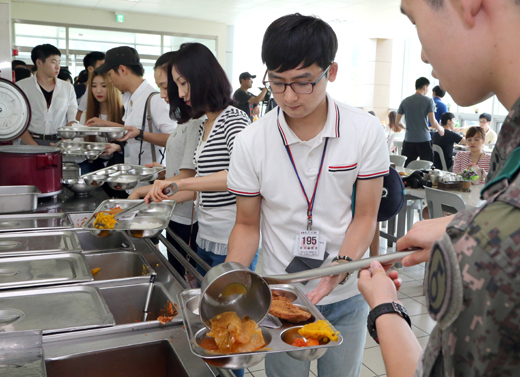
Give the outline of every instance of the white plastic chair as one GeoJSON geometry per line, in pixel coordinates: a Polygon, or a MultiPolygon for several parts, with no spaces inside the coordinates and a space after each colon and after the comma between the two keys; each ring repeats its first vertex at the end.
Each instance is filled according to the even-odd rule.
{"type": "Polygon", "coordinates": [[[390,155],[390,162],[394,164],[398,167],[404,167],[405,162],[407,158],[406,156],[398,155],[390,155]]]}
{"type": "Polygon", "coordinates": [[[397,154],[400,155],[401,153],[403,142],[404,141],[396,140],[394,139],[393,143],[394,145],[397,149],[397,154]]]}
{"type": "Polygon", "coordinates": [[[440,190],[425,187],[425,191],[429,215],[431,219],[445,216],[445,212],[449,212],[451,214],[456,213],[465,209],[466,207],[464,201],[456,194],[440,190]]]}
{"type": "Polygon", "coordinates": [[[406,167],[406,168],[415,170],[430,169],[433,164],[433,162],[425,160],[413,160],[415,161],[411,161],[406,167]]]}
{"type": "Polygon", "coordinates": [[[441,162],[442,167],[441,165],[443,171],[448,171],[448,169],[445,158],[444,153],[442,149],[439,145],[433,144],[433,148],[434,154],[437,153],[441,162]]]}

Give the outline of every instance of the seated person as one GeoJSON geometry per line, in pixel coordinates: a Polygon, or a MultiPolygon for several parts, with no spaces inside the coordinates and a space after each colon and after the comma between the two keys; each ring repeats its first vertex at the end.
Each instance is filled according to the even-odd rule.
{"type": "Polygon", "coordinates": [[[497,138],[497,134],[494,130],[490,128],[492,118],[490,114],[486,113],[482,113],[479,117],[479,123],[480,127],[484,130],[485,136],[485,145],[490,144],[496,144],[497,138]]]}
{"type": "MultiPolygon", "coordinates": [[[[453,162],[452,154],[453,156],[453,145],[456,143],[460,143],[465,144],[465,138],[454,131],[455,121],[454,122],[455,116],[452,112],[447,112],[441,115],[441,125],[445,128],[445,133],[442,137],[437,133],[434,134],[432,139],[434,145],[439,145],[442,149],[446,164],[446,168],[449,170],[452,166],[453,162]]],[[[436,153],[434,153],[434,166],[439,169],[442,169],[442,166],[440,156],[436,153]]]]}
{"type": "Polygon", "coordinates": [[[481,184],[485,183],[485,179],[489,170],[491,155],[483,152],[483,148],[485,144],[485,131],[480,127],[470,127],[466,134],[466,142],[469,148],[469,151],[458,152],[455,158],[454,163],[453,172],[458,174],[467,169],[472,168],[479,174],[480,178],[476,183],[481,184]]]}

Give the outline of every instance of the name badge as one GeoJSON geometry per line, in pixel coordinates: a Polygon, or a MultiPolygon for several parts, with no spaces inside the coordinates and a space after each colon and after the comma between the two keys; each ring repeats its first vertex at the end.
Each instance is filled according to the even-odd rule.
{"type": "Polygon", "coordinates": [[[325,242],[320,242],[319,231],[302,231],[297,234],[295,238],[295,242],[293,251],[295,256],[308,258],[315,259],[323,259],[326,247],[325,242]]]}

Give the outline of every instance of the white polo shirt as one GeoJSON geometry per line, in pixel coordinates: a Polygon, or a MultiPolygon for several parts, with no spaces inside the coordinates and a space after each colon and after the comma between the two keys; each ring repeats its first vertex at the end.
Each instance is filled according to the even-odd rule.
{"type": "MultiPolygon", "coordinates": [[[[306,230],[308,206],[286,148],[288,144],[303,185],[310,200],[314,188],[327,137],[328,142],[314,204],[312,229],[320,231],[320,240],[327,242],[328,257],[322,265],[327,266],[338,253],[352,219],[351,197],[356,180],[376,178],[388,174],[390,161],[384,131],[377,118],[363,111],[335,101],[327,95],[328,105],[327,121],[321,133],[309,141],[301,141],[288,126],[282,111],[276,108],[246,129],[236,137],[228,178],[228,190],[236,195],[251,196],[261,195],[263,264],[264,275],[283,274],[294,257],[293,250],[295,235],[301,231],[306,230]]],[[[344,300],[357,294],[357,278],[353,276],[345,285],[340,285],[328,296],[319,303],[328,304],[344,300]]],[[[306,294],[315,288],[320,280],[314,280],[300,286],[306,294]]],[[[373,234],[367,234],[367,238],[372,239],[373,234]]]]}
{"type": "Polygon", "coordinates": [[[21,88],[28,98],[31,108],[31,122],[29,126],[29,132],[34,133],[48,135],[56,134],[58,128],[65,126],[70,122],[75,120],[77,109],[77,102],[74,87],[69,83],[60,79],[56,79],[55,87],[52,96],[50,107],[47,109],[47,103],[38,83],[35,75],[17,82],[16,84],[21,88]]]}
{"type": "MultiPolygon", "coordinates": [[[[134,126],[139,129],[142,128],[144,109],[149,95],[157,90],[145,80],[144,80],[134,93],[126,92],[122,95],[122,99],[125,112],[123,120],[125,126],[134,126]]],[[[169,112],[169,105],[157,94],[152,97],[150,104],[150,109],[152,116],[152,129],[153,133],[161,133],[170,134],[176,129],[177,124],[174,120],[170,119],[169,112]]],[[[129,139],[125,148],[125,163],[137,165],[139,162],[139,155],[141,142],[134,139],[129,139]]],[[[143,141],[142,146],[141,165],[152,163],[151,143],[143,141]]],[[[154,146],[156,153],[156,161],[165,165],[165,159],[161,162],[162,157],[165,148],[154,146]]],[[[146,120],[144,131],[149,132],[148,122],[146,120]]]]}

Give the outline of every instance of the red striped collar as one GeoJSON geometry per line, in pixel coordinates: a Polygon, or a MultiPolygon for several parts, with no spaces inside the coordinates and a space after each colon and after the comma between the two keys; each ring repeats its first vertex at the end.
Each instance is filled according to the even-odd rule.
{"type": "MultiPolygon", "coordinates": [[[[327,94],[328,108],[327,117],[322,134],[322,138],[325,137],[336,138],[340,136],[340,112],[339,108],[334,100],[327,94]],[[334,106],[330,106],[331,102],[334,106]]],[[[301,141],[296,135],[290,128],[287,124],[285,118],[283,111],[282,112],[278,106],[278,114],[277,121],[280,133],[285,145],[289,145],[297,143],[301,141]]]]}

